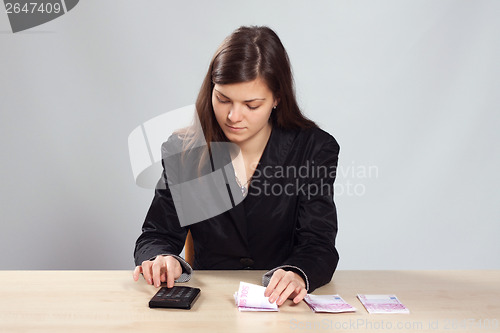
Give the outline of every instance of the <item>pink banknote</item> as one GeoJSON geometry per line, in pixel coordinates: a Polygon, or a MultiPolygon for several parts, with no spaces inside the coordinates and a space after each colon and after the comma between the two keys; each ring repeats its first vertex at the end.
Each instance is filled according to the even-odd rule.
{"type": "Polygon", "coordinates": [[[358,294],[357,296],[358,298],[369,313],[373,314],[377,314],[384,313],[382,314],[399,313],[409,313],[409,309],[404,306],[395,295],[372,295],[358,294]]]}
{"type": "Polygon", "coordinates": [[[239,311],[279,311],[276,302],[272,303],[269,302],[268,297],[264,296],[265,287],[257,285],[244,282],[240,282],[239,291],[234,293],[235,302],[238,307],[239,311]]]}
{"type": "Polygon", "coordinates": [[[305,296],[304,300],[313,311],[316,312],[341,313],[346,312],[352,312],[356,311],[356,309],[343,300],[339,295],[313,295],[309,294],[305,296]]]}

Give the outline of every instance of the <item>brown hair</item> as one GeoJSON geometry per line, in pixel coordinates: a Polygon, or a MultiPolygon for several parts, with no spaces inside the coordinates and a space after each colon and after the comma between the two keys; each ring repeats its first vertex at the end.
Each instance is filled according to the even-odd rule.
{"type": "Polygon", "coordinates": [[[225,39],[219,47],[211,61],[209,68],[201,87],[196,103],[196,110],[205,139],[209,147],[211,142],[217,142],[228,141],[218,123],[215,117],[212,102],[212,94],[215,84],[230,84],[250,81],[260,78],[265,81],[275,98],[279,98],[279,103],[271,114],[272,125],[284,129],[293,129],[317,127],[315,123],[303,115],[296,101],[293,78],[289,59],[286,51],[276,33],[268,27],[250,26],[251,27],[242,26],[225,39]]]}

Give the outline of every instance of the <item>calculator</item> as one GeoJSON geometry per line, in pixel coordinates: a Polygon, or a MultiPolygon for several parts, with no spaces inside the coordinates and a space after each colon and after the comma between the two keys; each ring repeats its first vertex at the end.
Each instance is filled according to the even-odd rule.
{"type": "Polygon", "coordinates": [[[172,288],[162,287],[152,298],[149,303],[149,308],[168,308],[187,309],[191,309],[192,304],[196,301],[200,293],[200,289],[186,286],[175,286],[172,288]]]}

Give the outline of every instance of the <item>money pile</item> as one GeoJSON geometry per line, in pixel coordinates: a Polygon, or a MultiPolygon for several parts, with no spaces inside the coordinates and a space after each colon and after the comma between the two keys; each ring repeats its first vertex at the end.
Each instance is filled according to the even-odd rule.
{"type": "Polygon", "coordinates": [[[372,295],[358,294],[357,296],[363,305],[370,314],[377,313],[409,313],[409,309],[404,306],[395,295],[372,295]]]}
{"type": "Polygon", "coordinates": [[[240,282],[239,290],[234,293],[234,299],[239,311],[279,311],[276,302],[270,304],[268,297],[265,297],[264,294],[266,288],[262,286],[257,285],[244,282],[240,282]]]}
{"type": "Polygon", "coordinates": [[[343,300],[339,295],[313,295],[309,294],[305,296],[304,300],[313,311],[316,312],[341,313],[344,312],[355,312],[356,309],[343,300]]]}

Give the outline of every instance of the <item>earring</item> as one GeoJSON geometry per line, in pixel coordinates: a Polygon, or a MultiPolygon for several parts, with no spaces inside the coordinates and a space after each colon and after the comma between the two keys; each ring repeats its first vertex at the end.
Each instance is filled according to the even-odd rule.
{"type": "Polygon", "coordinates": [[[276,110],[276,106],[277,108],[276,104],[273,108],[273,110],[276,110]]]}

